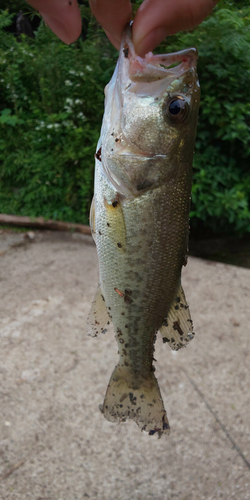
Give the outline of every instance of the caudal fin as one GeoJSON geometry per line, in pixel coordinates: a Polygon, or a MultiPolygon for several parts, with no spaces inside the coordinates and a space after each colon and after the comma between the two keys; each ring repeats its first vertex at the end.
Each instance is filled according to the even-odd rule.
{"type": "Polygon", "coordinates": [[[158,433],[159,437],[163,434],[170,434],[170,428],[157,381],[153,372],[149,372],[146,378],[137,373],[130,371],[119,363],[115,368],[110,379],[103,405],[99,406],[106,419],[112,422],[119,421],[124,421],[127,419],[133,419],[141,429],[146,431],[151,435],[158,433]]]}

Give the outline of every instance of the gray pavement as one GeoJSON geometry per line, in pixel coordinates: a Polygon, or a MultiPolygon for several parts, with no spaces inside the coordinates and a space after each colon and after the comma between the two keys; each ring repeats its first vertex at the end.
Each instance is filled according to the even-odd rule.
{"type": "Polygon", "coordinates": [[[156,372],[171,427],[171,436],[159,439],[141,432],[133,421],[117,425],[106,421],[97,408],[102,402],[110,375],[117,360],[117,348],[112,328],[102,338],[93,339],[85,335],[84,328],[86,317],[95,292],[98,276],[96,250],[90,237],[75,234],[36,232],[33,240],[22,234],[7,234],[3,231],[0,235],[0,500],[175,500],[250,499],[250,338],[249,328],[250,270],[242,268],[191,258],[183,273],[183,285],[190,307],[197,336],[186,349],[173,354],[159,337],[156,344],[156,372]]]}

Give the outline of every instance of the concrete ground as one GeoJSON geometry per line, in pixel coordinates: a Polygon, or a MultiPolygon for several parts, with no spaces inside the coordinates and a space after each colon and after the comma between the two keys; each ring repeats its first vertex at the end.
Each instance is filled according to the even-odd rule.
{"type": "Polygon", "coordinates": [[[35,238],[3,232],[0,238],[0,500],[175,500],[250,499],[250,346],[249,335],[250,270],[242,268],[191,258],[183,273],[183,283],[195,326],[196,337],[186,349],[173,354],[158,338],[156,346],[156,372],[171,426],[171,436],[158,439],[141,432],[134,422],[114,424],[107,422],[97,408],[102,402],[110,375],[117,360],[117,348],[112,329],[100,339],[94,339],[86,336],[84,332],[86,317],[95,292],[98,276],[96,250],[90,237],[76,234],[36,232],[35,238]]]}

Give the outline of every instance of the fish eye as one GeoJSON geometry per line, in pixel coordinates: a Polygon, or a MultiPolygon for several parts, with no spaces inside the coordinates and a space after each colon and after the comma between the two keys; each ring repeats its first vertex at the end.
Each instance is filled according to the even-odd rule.
{"type": "Polygon", "coordinates": [[[170,119],[172,123],[180,123],[184,121],[188,115],[189,107],[189,105],[185,98],[181,96],[175,96],[171,98],[165,103],[164,104],[163,109],[164,115],[170,119]]]}

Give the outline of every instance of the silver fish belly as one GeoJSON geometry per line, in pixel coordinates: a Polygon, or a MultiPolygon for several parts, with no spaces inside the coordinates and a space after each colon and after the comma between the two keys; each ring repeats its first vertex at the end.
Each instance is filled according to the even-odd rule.
{"type": "Polygon", "coordinates": [[[157,381],[154,374],[153,355],[157,331],[161,332],[163,339],[172,349],[176,350],[187,345],[194,335],[189,310],[181,284],[181,270],[186,261],[189,227],[189,214],[192,178],[192,162],[199,102],[199,86],[196,71],[197,54],[195,49],[188,49],[177,53],[155,56],[149,52],[143,59],[135,54],[128,29],[124,35],[116,70],[106,90],[105,109],[100,139],[97,146],[94,200],[91,207],[90,222],[98,253],[100,282],[87,322],[88,334],[95,336],[105,332],[107,324],[112,320],[119,349],[119,361],[112,374],[101,410],[109,421],[123,421],[130,418],[151,435],[157,432],[159,436],[169,433],[170,428],[157,381]]]}

